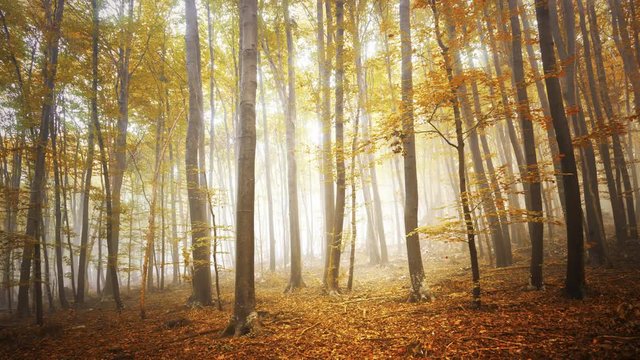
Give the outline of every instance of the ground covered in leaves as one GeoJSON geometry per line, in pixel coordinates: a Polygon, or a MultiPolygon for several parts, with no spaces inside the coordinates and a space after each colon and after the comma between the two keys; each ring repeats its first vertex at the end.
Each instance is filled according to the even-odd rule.
{"type": "Polygon", "coordinates": [[[48,315],[44,327],[4,320],[0,324],[0,358],[25,359],[48,358],[100,358],[104,359],[153,358],[393,358],[403,357],[458,358],[465,357],[516,358],[640,358],[640,266],[630,261],[619,261],[614,268],[587,268],[588,296],[584,301],[566,300],[562,293],[564,264],[559,261],[550,261],[545,265],[546,291],[527,291],[528,266],[522,254],[514,266],[503,269],[482,268],[482,308],[478,310],[470,307],[470,275],[465,263],[444,259],[436,266],[426,262],[427,280],[434,299],[430,302],[415,304],[406,303],[408,284],[405,262],[398,260],[385,267],[359,266],[353,291],[337,297],[330,297],[322,293],[318,269],[307,270],[304,275],[307,287],[292,294],[282,293],[287,282],[285,273],[265,274],[256,278],[258,308],[263,328],[259,333],[239,338],[219,338],[218,334],[226,325],[232,309],[232,274],[226,273],[223,280],[223,312],[213,307],[186,307],[189,287],[185,286],[149,294],[146,320],[140,320],[136,292],[126,296],[126,309],[120,314],[116,313],[111,302],[95,302],[86,308],[74,310],[60,310],[48,315]]]}

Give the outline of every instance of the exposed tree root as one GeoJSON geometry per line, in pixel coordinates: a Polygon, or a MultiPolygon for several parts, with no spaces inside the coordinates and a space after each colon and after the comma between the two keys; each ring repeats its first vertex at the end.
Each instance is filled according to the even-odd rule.
{"type": "Polygon", "coordinates": [[[291,281],[289,282],[284,291],[284,293],[292,293],[299,289],[307,287],[306,286],[305,282],[301,280],[297,283],[295,283],[291,281]]]}
{"type": "Polygon", "coordinates": [[[227,326],[220,335],[222,337],[228,337],[232,336],[237,337],[247,335],[253,335],[259,333],[263,328],[263,327],[259,319],[258,313],[254,311],[249,314],[245,319],[239,319],[234,315],[227,326]]]}
{"type": "Polygon", "coordinates": [[[412,290],[409,295],[407,301],[408,303],[429,302],[435,300],[434,296],[432,294],[425,286],[421,286],[419,290],[417,292],[412,290]]]}

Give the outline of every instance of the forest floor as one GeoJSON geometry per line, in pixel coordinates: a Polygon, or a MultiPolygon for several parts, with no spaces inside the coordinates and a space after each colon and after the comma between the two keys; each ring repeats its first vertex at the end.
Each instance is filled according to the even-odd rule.
{"type": "Polygon", "coordinates": [[[322,293],[318,268],[305,271],[307,287],[292,294],[283,294],[287,279],[284,273],[266,274],[256,278],[257,307],[264,327],[258,334],[237,338],[218,338],[230,317],[233,297],[232,274],[225,272],[222,287],[223,312],[214,307],[189,308],[185,304],[190,292],[188,285],[148,295],[146,320],[140,320],[137,293],[125,296],[125,310],[118,315],[110,302],[95,302],[82,309],[58,311],[47,315],[43,329],[25,322],[0,322],[0,358],[24,359],[51,358],[111,359],[178,358],[389,358],[412,357],[441,358],[640,358],[640,264],[629,260],[617,261],[615,268],[587,268],[588,294],[583,301],[565,299],[562,292],[565,264],[550,259],[545,266],[546,291],[527,291],[528,268],[525,254],[516,254],[516,265],[502,269],[482,268],[482,308],[471,309],[470,295],[471,281],[466,262],[445,258],[435,264],[425,261],[427,282],[434,297],[433,301],[417,304],[407,303],[408,283],[405,261],[396,260],[384,268],[359,264],[354,290],[338,297],[330,297],[322,293]]]}

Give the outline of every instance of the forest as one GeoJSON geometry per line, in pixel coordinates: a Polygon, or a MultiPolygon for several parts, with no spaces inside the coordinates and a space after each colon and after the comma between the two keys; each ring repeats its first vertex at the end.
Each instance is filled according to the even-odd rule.
{"type": "Polygon", "coordinates": [[[640,153],[640,0],[0,0],[0,359],[297,358],[640,358],[640,165],[635,155],[640,153]]]}

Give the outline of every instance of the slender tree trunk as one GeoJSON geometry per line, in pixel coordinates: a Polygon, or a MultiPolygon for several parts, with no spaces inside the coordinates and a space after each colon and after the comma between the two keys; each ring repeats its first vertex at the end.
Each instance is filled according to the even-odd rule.
{"type": "MultiPolygon", "coordinates": [[[[622,5],[620,0],[608,0],[609,7],[611,11],[613,34],[614,40],[618,38],[617,45],[624,67],[625,72],[630,80],[632,90],[634,94],[634,102],[636,115],[640,110],[640,71],[638,63],[635,59],[628,29],[627,19],[624,13],[626,5],[622,5]]],[[[632,227],[631,231],[636,233],[637,239],[637,230],[632,227]]],[[[628,198],[632,198],[630,193],[628,198]]]]}
{"type": "Polygon", "coordinates": [[[88,125],[88,145],[85,170],[85,178],[83,187],[82,204],[82,223],[80,239],[80,247],[78,271],[77,284],[77,292],[76,303],[83,304],[86,291],[85,286],[85,272],[87,260],[87,247],[89,232],[89,208],[92,172],[94,157],[94,126],[92,121],[88,125]]]}
{"type": "Polygon", "coordinates": [[[92,55],[92,119],[93,125],[97,138],[100,151],[100,159],[102,166],[102,172],[104,183],[105,200],[107,216],[106,221],[106,236],[108,257],[107,264],[107,271],[111,273],[111,277],[107,276],[106,285],[110,285],[116,308],[118,312],[122,310],[123,306],[120,296],[117,267],[117,247],[115,233],[116,221],[115,221],[109,170],[107,159],[107,155],[98,117],[97,97],[98,91],[98,52],[99,30],[99,13],[98,0],[92,0],[93,14],[92,55]]]}
{"type": "Polygon", "coordinates": [[[302,271],[301,248],[298,203],[297,169],[296,154],[296,124],[297,120],[295,72],[295,53],[291,28],[291,20],[289,14],[289,0],[283,0],[283,6],[286,36],[287,40],[288,77],[288,89],[286,129],[287,161],[287,184],[289,207],[289,219],[291,263],[289,284],[287,286],[287,291],[292,291],[297,288],[304,287],[304,283],[302,277],[302,271]]]}
{"type": "Polygon", "coordinates": [[[583,298],[585,285],[583,255],[584,247],[582,216],[580,195],[575,158],[558,78],[554,76],[556,69],[556,65],[549,13],[549,5],[547,0],[542,0],[536,3],[536,12],[547,95],[560,152],[562,154],[561,163],[565,193],[565,204],[570,211],[565,212],[565,223],[567,231],[567,247],[568,251],[567,272],[565,284],[565,289],[569,297],[579,299],[583,298]]]}
{"type": "MultiPolygon", "coordinates": [[[[326,34],[327,44],[325,49],[325,36],[323,14],[323,0],[317,0],[316,4],[317,16],[317,44],[318,60],[321,94],[322,139],[322,174],[324,185],[324,219],[325,227],[324,231],[325,247],[325,263],[323,277],[323,284],[327,286],[327,280],[330,260],[331,248],[331,241],[333,237],[333,223],[335,208],[335,203],[333,179],[333,172],[331,143],[330,82],[332,35],[333,30],[331,26],[331,14],[329,10],[326,15],[328,25],[326,34]]],[[[326,9],[330,10],[331,6],[331,1],[325,1],[326,9]]]]}
{"type": "MultiPolygon", "coordinates": [[[[64,182],[64,186],[62,186],[62,204],[64,211],[65,230],[68,249],[69,251],[70,279],[73,297],[75,302],[77,294],[76,290],[74,254],[71,239],[71,228],[69,222],[69,210],[67,206],[67,196],[66,189],[69,185],[69,181],[67,176],[68,172],[68,166],[66,146],[67,141],[66,132],[66,127],[63,121],[62,136],[63,134],[62,143],[62,147],[61,151],[63,155],[64,162],[63,171],[65,175],[64,182]]],[[[64,115],[64,101],[62,109],[64,115]]]]}
{"type": "MultiPolygon", "coordinates": [[[[479,123],[473,126],[477,126],[481,131],[474,131],[479,138],[482,146],[483,156],[486,161],[488,178],[486,180],[492,191],[494,196],[497,214],[500,224],[500,229],[504,241],[510,241],[510,234],[507,226],[508,222],[506,211],[505,203],[500,186],[496,177],[496,171],[494,166],[485,132],[484,126],[479,123]]],[[[476,80],[472,80],[471,85],[474,103],[474,110],[477,116],[482,116],[482,110],[480,102],[480,96],[476,80]]],[[[493,256],[491,252],[491,247],[487,246],[487,252],[490,260],[490,264],[493,265],[493,256]]],[[[469,59],[473,58],[468,54],[469,59]]],[[[471,67],[474,67],[472,60],[471,67]]],[[[488,236],[485,241],[489,241],[488,236]]]]}
{"type": "Polygon", "coordinates": [[[197,14],[195,0],[185,0],[186,30],[187,67],[189,91],[189,112],[185,158],[186,176],[188,188],[189,206],[190,213],[193,255],[193,300],[205,305],[212,304],[211,291],[210,248],[211,250],[206,211],[206,185],[201,183],[200,168],[198,159],[203,158],[205,154],[201,152],[200,137],[204,136],[203,121],[203,106],[199,36],[197,14]]]}
{"type": "MultiPolygon", "coordinates": [[[[493,63],[496,74],[501,103],[506,121],[506,126],[508,130],[508,137],[514,153],[519,171],[522,179],[522,172],[526,166],[522,150],[515,131],[513,113],[510,107],[507,91],[504,83],[504,79],[499,54],[500,54],[490,22],[487,6],[485,6],[483,15],[486,23],[490,49],[493,57],[493,63]]],[[[518,202],[518,195],[513,195],[511,200],[516,200],[510,202],[510,207],[519,207],[518,202]]],[[[505,249],[509,264],[512,261],[511,249],[509,245],[509,249],[505,249]]],[[[518,239],[518,236],[514,236],[514,240],[523,243],[523,239],[518,239]]],[[[518,227],[517,223],[514,227],[518,227]]]]}
{"type": "Polygon", "coordinates": [[[356,163],[357,156],[358,138],[359,116],[355,117],[354,132],[352,141],[351,152],[350,174],[351,186],[351,195],[350,193],[351,207],[350,220],[351,230],[349,266],[347,286],[347,290],[351,292],[353,285],[355,254],[355,248],[357,236],[356,201],[356,163]]]}
{"type": "MultiPolygon", "coordinates": [[[[365,237],[366,248],[369,255],[369,265],[379,265],[381,262],[381,258],[374,230],[373,230],[375,221],[374,218],[374,211],[369,186],[364,176],[367,172],[363,170],[360,177],[367,221],[367,233],[365,237]]],[[[366,169],[367,164],[366,162],[367,158],[363,156],[359,156],[361,169],[366,169]]]]}
{"type": "MultiPolygon", "coordinates": [[[[18,208],[20,193],[20,188],[22,168],[22,151],[19,147],[13,151],[11,170],[11,174],[5,174],[7,183],[4,190],[5,194],[5,205],[7,213],[5,216],[5,231],[10,234],[17,232],[17,224],[18,208]]],[[[7,304],[11,310],[12,305],[13,287],[11,283],[12,275],[12,252],[16,246],[10,246],[3,255],[3,272],[2,285],[6,295],[7,304]]],[[[24,145],[24,140],[23,135],[20,135],[19,145],[24,145]]]]}
{"type": "MultiPolygon", "coordinates": [[[[270,142],[269,130],[267,122],[266,104],[264,96],[263,75],[262,69],[259,63],[258,68],[259,76],[260,96],[262,115],[262,123],[264,135],[264,143],[266,190],[267,196],[268,215],[269,237],[269,271],[274,272],[276,268],[275,239],[273,217],[273,199],[272,190],[271,167],[270,142]]],[[[258,61],[261,59],[258,53],[258,61]]]]}
{"type": "Polygon", "coordinates": [[[403,137],[404,177],[405,197],[404,216],[405,234],[410,278],[412,287],[409,301],[420,301],[423,297],[423,289],[424,271],[418,234],[414,231],[417,227],[418,200],[414,123],[413,100],[412,62],[411,58],[412,52],[410,14],[410,0],[399,0],[399,6],[402,66],[402,102],[401,113],[403,137]]]}
{"type": "Polygon", "coordinates": [[[563,0],[564,30],[564,41],[562,36],[554,0],[551,4],[550,14],[552,23],[552,31],[560,59],[565,73],[564,81],[563,94],[569,109],[569,114],[576,136],[588,139],[579,145],[582,172],[587,224],[587,241],[592,247],[602,248],[605,234],[602,225],[602,216],[599,201],[599,195],[595,154],[591,143],[588,138],[588,132],[584,115],[580,106],[576,84],[576,68],[575,24],[573,3],[571,1],[563,0]]]}
{"type": "Polygon", "coordinates": [[[210,140],[209,149],[209,185],[211,188],[215,187],[214,177],[215,143],[215,117],[216,113],[215,98],[215,80],[214,76],[215,64],[215,58],[213,42],[215,37],[211,14],[210,1],[208,0],[205,3],[207,11],[207,17],[209,62],[209,95],[210,117],[210,123],[209,136],[210,140]]]}
{"type": "MultiPolygon", "coordinates": [[[[129,211],[129,240],[127,248],[128,258],[127,283],[127,294],[131,294],[131,280],[132,264],[133,242],[134,210],[132,209],[136,209],[135,198],[132,198],[130,206],[131,206],[132,211],[129,211]]],[[[131,188],[131,193],[135,195],[135,188],[134,181],[132,176],[130,180],[131,188]]]]}
{"type": "MultiPolygon", "coordinates": [[[[396,113],[397,109],[396,108],[397,101],[395,87],[393,83],[393,79],[391,65],[391,53],[389,43],[389,36],[382,36],[382,43],[384,50],[385,66],[391,101],[392,103],[392,113],[396,113]]],[[[398,192],[394,192],[394,199],[398,194],[399,200],[395,203],[400,203],[404,210],[404,206],[405,202],[404,193],[401,189],[403,182],[401,178],[401,172],[399,166],[399,156],[395,155],[392,160],[393,170],[392,180],[397,180],[397,185],[400,190],[398,192]]],[[[388,12],[389,6],[385,6],[385,2],[379,1],[377,5],[378,12],[385,29],[389,27],[389,16],[388,12]]],[[[404,231],[401,227],[401,223],[399,219],[399,210],[397,206],[395,208],[395,215],[398,235],[399,235],[397,243],[398,247],[398,253],[402,252],[402,239],[404,236],[404,231]]]]}
{"type": "MultiPolygon", "coordinates": [[[[453,108],[454,114],[456,137],[456,146],[458,161],[459,190],[462,204],[462,209],[464,220],[471,263],[473,287],[472,293],[474,306],[478,308],[481,304],[480,295],[480,286],[479,267],[475,244],[475,232],[471,215],[471,211],[469,203],[469,195],[466,183],[466,169],[464,149],[464,137],[458,95],[460,94],[459,87],[454,86],[454,72],[452,66],[452,59],[450,53],[450,48],[444,44],[441,33],[439,23],[439,13],[436,6],[436,0],[431,0],[431,7],[434,17],[435,31],[437,41],[444,59],[444,64],[451,92],[450,102],[453,108]]],[[[448,28],[448,32],[451,37],[455,33],[455,28],[453,24],[449,24],[448,28]]]]}
{"type": "Polygon", "coordinates": [[[102,268],[102,234],[99,230],[98,235],[98,255],[96,260],[97,264],[96,269],[96,292],[99,297],[103,294],[101,292],[102,288],[101,278],[102,268]]]}
{"type": "MultiPolygon", "coordinates": [[[[532,30],[529,22],[529,18],[523,5],[522,0],[518,0],[518,9],[522,22],[525,46],[531,70],[535,79],[536,90],[542,109],[545,119],[550,121],[550,111],[544,87],[543,79],[540,73],[538,62],[533,46],[534,41],[531,38],[532,30]]],[[[547,139],[551,153],[555,175],[557,188],[559,197],[563,198],[564,191],[562,183],[562,176],[560,166],[557,141],[555,139],[555,131],[553,127],[550,123],[546,128],[546,133],[547,139]]],[[[553,224],[548,224],[550,229],[553,227],[553,224]]],[[[549,211],[549,215],[553,214],[549,211]]]]}
{"type": "Polygon", "coordinates": [[[236,216],[236,266],[234,312],[230,322],[222,334],[238,336],[248,333],[260,325],[255,308],[254,249],[255,170],[256,136],[256,114],[255,110],[257,79],[257,0],[240,0],[240,7],[241,49],[239,135],[236,216]]]}
{"type": "MultiPolygon", "coordinates": [[[[116,263],[113,267],[107,269],[107,285],[104,291],[106,295],[111,295],[114,290],[110,287],[114,283],[111,278],[114,276],[113,269],[117,270],[117,255],[119,248],[120,220],[121,210],[121,192],[123,181],[124,173],[126,169],[127,149],[127,136],[129,117],[129,85],[131,76],[129,68],[131,49],[130,45],[132,36],[133,26],[133,18],[134,0],[129,0],[128,13],[124,33],[123,40],[118,51],[118,117],[116,126],[117,132],[113,157],[114,161],[112,168],[113,187],[111,193],[113,212],[113,235],[114,255],[116,263]]],[[[125,1],[121,1],[121,5],[119,17],[124,19],[124,7],[125,1]]]]}
{"type": "Polygon", "coordinates": [[[20,282],[18,298],[18,315],[23,317],[29,314],[29,297],[31,258],[34,257],[36,270],[35,277],[35,288],[36,320],[39,325],[43,325],[40,265],[40,246],[39,241],[40,223],[42,219],[42,203],[46,170],[45,157],[47,144],[49,139],[49,124],[55,111],[54,96],[58,58],[60,31],[64,7],[64,0],[56,0],[55,4],[45,3],[45,14],[46,28],[44,32],[51,35],[46,37],[45,58],[43,69],[44,94],[38,138],[35,147],[35,167],[31,187],[30,204],[27,216],[26,236],[34,242],[27,242],[24,247],[22,258],[20,274],[20,282]]]}
{"type": "MultiPolygon", "coordinates": [[[[53,294],[51,288],[51,280],[49,262],[48,248],[47,243],[47,230],[50,229],[50,218],[47,212],[42,221],[41,238],[44,260],[45,277],[44,279],[45,289],[46,293],[50,312],[55,311],[55,306],[53,300],[53,294]]],[[[48,198],[45,192],[44,203],[44,207],[48,209],[48,198]]]]}
{"type": "Polygon", "coordinates": [[[335,53],[336,57],[335,72],[335,102],[336,162],[336,187],[335,210],[333,221],[332,239],[331,243],[328,275],[327,280],[327,289],[330,294],[335,293],[339,291],[339,274],[345,210],[346,188],[344,152],[344,1],[336,0],[336,49],[335,53]]]}
{"type": "Polygon", "coordinates": [[[171,218],[171,235],[171,246],[172,262],[173,274],[172,283],[175,285],[180,283],[179,248],[179,243],[177,219],[177,209],[176,198],[177,186],[175,182],[174,175],[173,148],[171,139],[168,139],[169,143],[169,164],[170,168],[169,175],[170,186],[171,218]]]}
{"type": "MultiPolygon", "coordinates": [[[[475,176],[478,184],[479,191],[482,195],[481,201],[484,212],[487,219],[494,249],[496,254],[496,267],[502,267],[511,265],[510,257],[506,254],[506,249],[510,248],[506,243],[510,238],[505,238],[499,221],[497,208],[491,193],[485,173],[479,143],[478,134],[475,128],[473,117],[467,94],[467,88],[465,83],[461,83],[456,90],[456,95],[459,99],[459,105],[461,109],[461,114],[465,121],[469,134],[469,143],[472,157],[475,176]]],[[[447,51],[451,57],[453,76],[460,77],[463,75],[461,58],[457,49],[452,49],[447,51]]],[[[451,44],[456,41],[455,26],[451,20],[447,19],[447,28],[451,44]]]]}
{"type": "MultiPolygon", "coordinates": [[[[581,27],[583,38],[585,56],[586,70],[598,128],[599,127],[603,132],[606,127],[604,116],[602,110],[604,107],[604,112],[610,120],[613,116],[613,112],[608,93],[606,75],[602,59],[602,49],[595,10],[594,1],[587,1],[587,7],[590,29],[591,41],[593,45],[593,52],[596,68],[598,84],[596,84],[596,80],[591,65],[591,49],[586,32],[584,9],[579,0],[578,5],[581,17],[581,27]],[[602,108],[599,107],[602,101],[602,108]]],[[[621,197],[616,188],[609,148],[608,139],[605,137],[599,139],[599,151],[605,172],[612,210],[616,235],[618,243],[624,243],[628,239],[627,226],[627,222],[624,213],[624,206],[621,197]]]]}
{"type": "MultiPolygon", "coordinates": [[[[367,110],[368,96],[366,70],[363,65],[362,56],[362,42],[359,28],[362,22],[361,17],[365,14],[367,7],[367,0],[359,0],[357,4],[349,7],[352,11],[350,12],[353,25],[353,42],[358,92],[357,98],[359,117],[362,118],[362,135],[364,143],[368,143],[369,139],[370,116],[367,110]]],[[[381,202],[378,187],[376,165],[373,153],[374,149],[370,146],[367,146],[365,153],[361,157],[367,160],[363,167],[364,173],[369,175],[369,179],[371,187],[372,202],[365,199],[366,206],[372,209],[373,223],[375,229],[373,241],[378,241],[380,246],[380,258],[379,263],[384,265],[388,263],[388,256],[382,212],[381,202]]]]}
{"type": "Polygon", "coordinates": [[[534,288],[539,290],[543,288],[543,221],[541,187],[539,170],[537,159],[533,121],[530,110],[525,78],[524,63],[522,54],[521,31],[517,13],[518,9],[517,0],[509,0],[510,17],[512,40],[512,53],[514,78],[516,85],[516,92],[518,103],[517,109],[520,120],[522,135],[524,142],[524,153],[527,165],[524,181],[528,182],[528,193],[524,195],[529,197],[527,215],[532,250],[530,268],[530,285],[534,288]]]}
{"type": "Polygon", "coordinates": [[[62,188],[59,166],[59,158],[60,154],[57,148],[57,126],[53,121],[51,124],[51,132],[53,159],[54,180],[55,222],[55,243],[56,265],[57,276],[58,294],[60,302],[62,308],[66,308],[69,306],[64,289],[64,275],[63,262],[62,239],[62,222],[61,199],[61,186],[62,188]]]}

